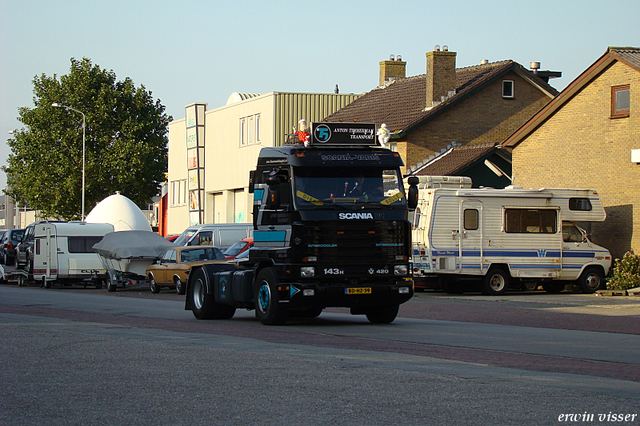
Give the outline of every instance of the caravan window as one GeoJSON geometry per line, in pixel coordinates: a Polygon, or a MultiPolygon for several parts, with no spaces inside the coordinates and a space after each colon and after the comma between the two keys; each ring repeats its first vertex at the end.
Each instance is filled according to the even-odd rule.
{"type": "Polygon", "coordinates": [[[68,237],[68,248],[70,253],[95,253],[93,246],[101,241],[103,237],[101,236],[77,236],[75,237],[68,237]]]}
{"type": "Polygon", "coordinates": [[[573,211],[590,211],[592,210],[592,206],[590,200],[587,198],[570,198],[569,201],[569,209],[573,211]]]}
{"type": "Polygon", "coordinates": [[[509,208],[505,210],[505,232],[510,233],[557,233],[557,211],[554,209],[538,209],[516,208],[509,208]]]}
{"type": "Polygon", "coordinates": [[[476,209],[464,209],[464,230],[477,230],[479,227],[479,211],[476,209]]]}

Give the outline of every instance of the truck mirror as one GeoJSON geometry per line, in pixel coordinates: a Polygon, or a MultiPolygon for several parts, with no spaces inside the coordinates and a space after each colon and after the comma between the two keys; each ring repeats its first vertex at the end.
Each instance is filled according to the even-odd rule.
{"type": "Polygon", "coordinates": [[[255,170],[251,170],[250,172],[249,179],[249,185],[248,192],[250,193],[254,193],[255,176],[256,172],[255,170]]]}
{"type": "Polygon", "coordinates": [[[412,176],[408,178],[409,187],[407,199],[408,204],[408,208],[412,210],[416,209],[418,202],[418,189],[417,185],[419,181],[418,177],[412,176]]]}
{"type": "Polygon", "coordinates": [[[274,176],[269,176],[266,181],[267,185],[269,186],[270,190],[274,191],[276,190],[279,183],[280,183],[280,178],[276,175],[272,175],[274,176]]]}
{"type": "Polygon", "coordinates": [[[273,175],[268,177],[266,181],[268,186],[266,208],[273,210],[278,209],[280,205],[279,189],[279,185],[281,181],[279,176],[273,175]]]}

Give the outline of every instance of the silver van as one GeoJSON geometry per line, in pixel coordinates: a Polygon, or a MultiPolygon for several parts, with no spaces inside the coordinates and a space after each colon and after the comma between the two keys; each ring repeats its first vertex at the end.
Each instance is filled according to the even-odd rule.
{"type": "Polygon", "coordinates": [[[252,237],[253,225],[250,223],[233,223],[231,224],[207,224],[191,226],[184,231],[173,243],[179,246],[212,245],[224,251],[235,242],[244,238],[252,237]]]}

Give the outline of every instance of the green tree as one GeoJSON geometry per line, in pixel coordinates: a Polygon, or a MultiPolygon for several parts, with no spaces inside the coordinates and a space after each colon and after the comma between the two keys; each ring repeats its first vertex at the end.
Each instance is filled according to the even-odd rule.
{"type": "Polygon", "coordinates": [[[137,88],[130,78],[117,82],[115,72],[101,69],[87,58],[76,60],[72,57],[70,73],[59,78],[43,75],[34,77],[34,108],[20,107],[18,120],[25,126],[7,141],[11,152],[3,169],[7,176],[7,194],[19,203],[27,203],[32,209],[41,211],[41,216],[70,220],[80,219],[82,190],[82,114],[69,109],[52,107],[54,102],[83,112],[86,116],[85,137],[85,212],[89,212],[102,199],[119,191],[142,208],[156,195],[167,170],[168,123],[173,119],[165,114],[165,108],[159,101],[155,101],[143,85],[137,88]]]}

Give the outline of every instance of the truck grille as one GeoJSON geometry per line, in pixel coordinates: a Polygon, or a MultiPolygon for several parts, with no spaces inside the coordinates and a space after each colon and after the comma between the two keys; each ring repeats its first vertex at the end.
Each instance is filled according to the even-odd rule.
{"type": "Polygon", "coordinates": [[[350,263],[367,263],[372,261],[381,262],[394,262],[398,256],[408,253],[408,234],[405,221],[392,222],[382,221],[362,221],[360,222],[325,222],[312,225],[306,224],[301,231],[302,244],[300,246],[304,256],[316,256],[323,262],[350,263]]]}

